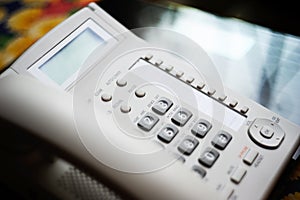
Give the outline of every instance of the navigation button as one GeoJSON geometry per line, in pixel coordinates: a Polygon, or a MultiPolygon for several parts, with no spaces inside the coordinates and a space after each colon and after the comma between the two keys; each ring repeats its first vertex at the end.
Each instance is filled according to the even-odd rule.
{"type": "Polygon", "coordinates": [[[256,144],[265,148],[269,148],[271,149],[278,148],[283,140],[284,140],[285,134],[285,133],[282,128],[278,124],[273,122],[272,120],[260,118],[256,118],[252,123],[248,130],[248,134],[252,141],[256,143],[256,144]]]}
{"type": "Polygon", "coordinates": [[[275,134],[274,133],[273,129],[266,125],[265,125],[261,128],[260,133],[263,137],[270,139],[271,138],[273,138],[271,137],[275,134]]]}

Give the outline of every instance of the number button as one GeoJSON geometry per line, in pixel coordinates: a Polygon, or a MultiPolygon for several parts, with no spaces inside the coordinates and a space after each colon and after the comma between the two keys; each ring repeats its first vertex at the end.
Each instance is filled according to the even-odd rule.
{"type": "Polygon", "coordinates": [[[186,136],[179,146],[178,145],[178,150],[185,155],[191,155],[191,154],[198,145],[199,144],[198,140],[190,136],[186,136]]]}
{"type": "Polygon", "coordinates": [[[172,101],[167,98],[163,97],[161,97],[155,104],[152,108],[153,111],[158,114],[161,115],[165,114],[170,108],[173,104],[172,101]]]}
{"type": "Polygon", "coordinates": [[[159,132],[158,137],[160,140],[166,143],[170,143],[177,134],[178,133],[178,129],[174,126],[170,124],[167,125],[159,132]]]}
{"type": "Polygon", "coordinates": [[[213,145],[217,148],[221,150],[224,150],[227,145],[228,145],[232,138],[232,136],[228,133],[224,131],[220,131],[214,138],[212,142],[212,146],[213,145]]]}
{"type": "Polygon", "coordinates": [[[201,155],[198,161],[202,164],[207,167],[211,167],[215,162],[218,158],[219,157],[219,153],[214,149],[209,147],[207,147],[203,153],[201,155]]]}
{"type": "Polygon", "coordinates": [[[188,110],[184,108],[180,108],[180,110],[178,110],[172,118],[171,121],[175,124],[182,127],[183,126],[187,123],[188,120],[192,117],[192,113],[188,110]]]}
{"type": "Polygon", "coordinates": [[[142,119],[138,122],[138,128],[139,126],[142,130],[146,131],[150,131],[155,125],[159,120],[159,118],[151,113],[148,113],[144,115],[142,119]]]}
{"type": "Polygon", "coordinates": [[[200,138],[203,138],[211,128],[212,127],[211,123],[206,120],[202,119],[200,119],[194,126],[191,131],[194,135],[200,138]]]}

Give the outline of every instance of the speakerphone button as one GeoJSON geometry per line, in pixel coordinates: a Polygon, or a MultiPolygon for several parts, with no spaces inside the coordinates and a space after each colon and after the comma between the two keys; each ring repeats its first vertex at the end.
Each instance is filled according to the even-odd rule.
{"type": "Polygon", "coordinates": [[[241,181],[244,177],[247,171],[245,169],[241,168],[237,168],[234,173],[233,173],[231,177],[231,181],[237,184],[241,182],[241,181]]]}

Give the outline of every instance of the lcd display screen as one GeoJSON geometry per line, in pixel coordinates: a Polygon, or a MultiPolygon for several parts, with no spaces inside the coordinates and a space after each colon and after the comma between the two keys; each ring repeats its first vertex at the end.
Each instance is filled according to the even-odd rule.
{"type": "Polygon", "coordinates": [[[83,31],[51,57],[43,64],[38,68],[51,79],[58,84],[61,85],[68,79],[78,71],[87,58],[98,46],[104,42],[104,39],[97,34],[90,28],[87,28],[83,31]]]}

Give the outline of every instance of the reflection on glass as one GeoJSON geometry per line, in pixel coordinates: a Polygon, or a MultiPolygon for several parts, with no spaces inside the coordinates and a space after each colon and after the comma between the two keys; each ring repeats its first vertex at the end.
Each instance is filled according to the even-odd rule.
{"type": "MultiPolygon", "coordinates": [[[[290,35],[273,32],[268,29],[231,18],[223,18],[212,15],[193,8],[176,6],[168,9],[154,9],[150,6],[143,9],[140,13],[140,20],[138,26],[153,26],[172,30],[185,35],[200,45],[210,56],[220,73],[225,85],[230,88],[254,100],[286,118],[300,125],[300,91],[299,87],[300,79],[300,38],[290,35]],[[153,13],[158,17],[153,20],[153,13]]],[[[159,40],[158,36],[149,34],[144,37],[154,37],[159,40]]]]}

